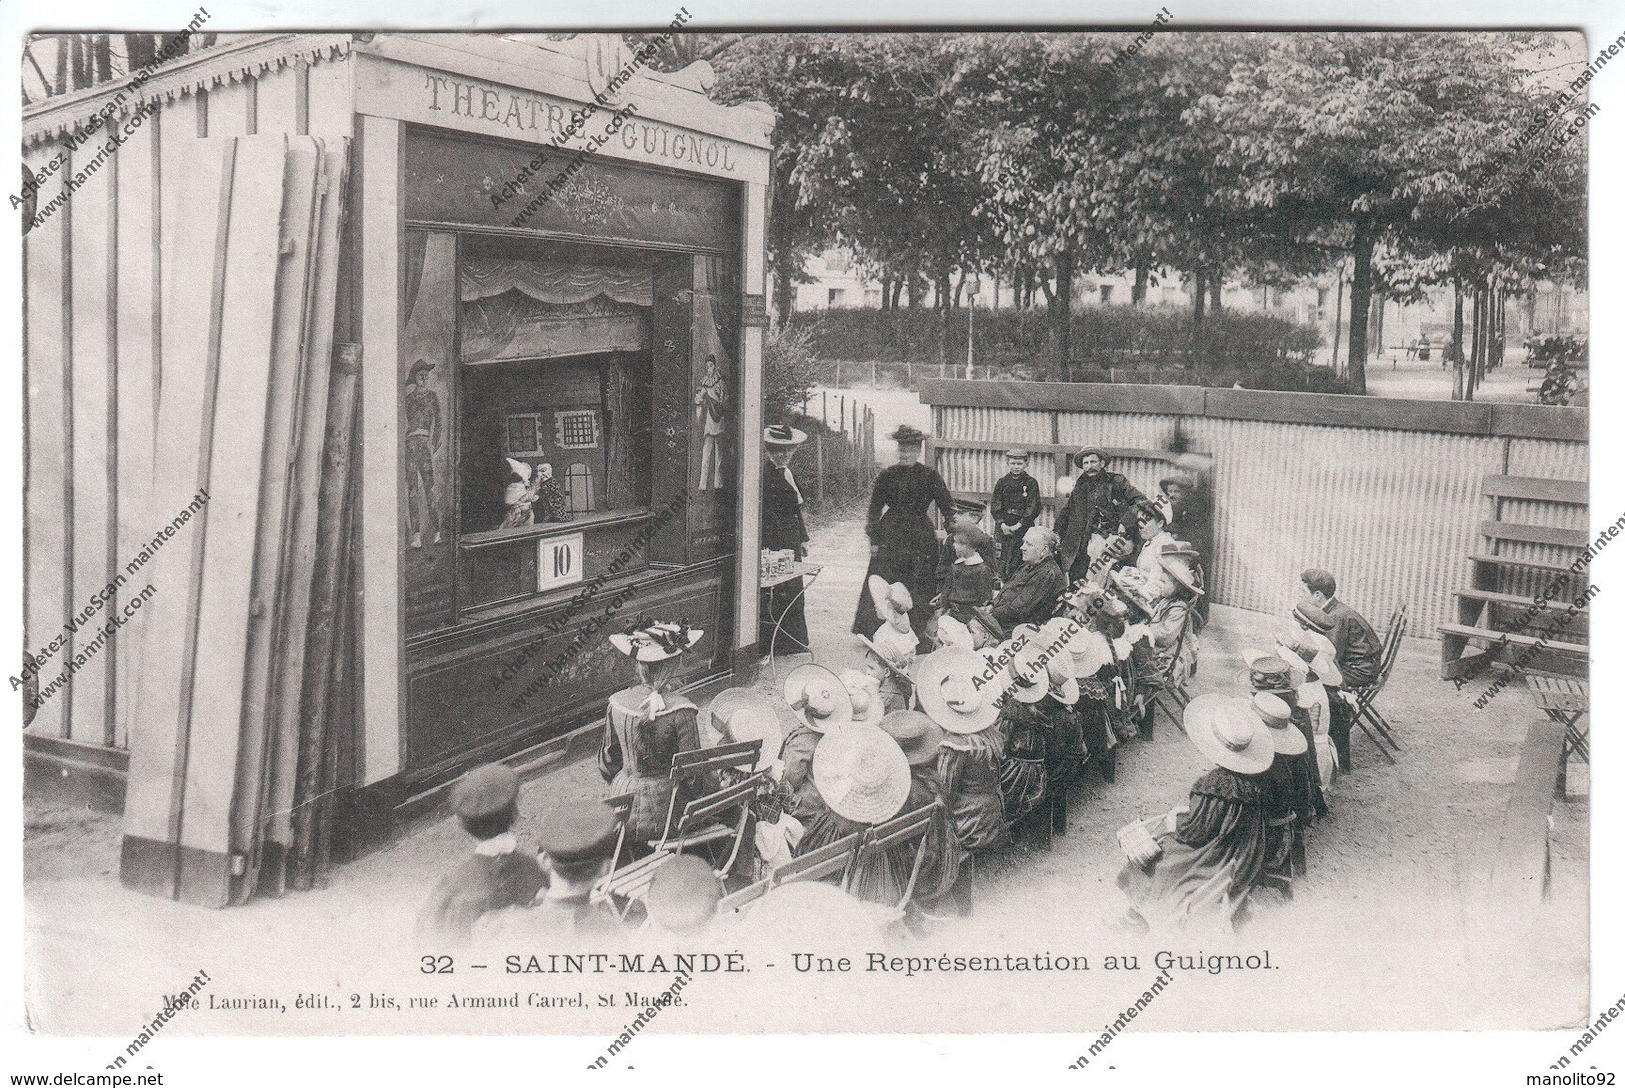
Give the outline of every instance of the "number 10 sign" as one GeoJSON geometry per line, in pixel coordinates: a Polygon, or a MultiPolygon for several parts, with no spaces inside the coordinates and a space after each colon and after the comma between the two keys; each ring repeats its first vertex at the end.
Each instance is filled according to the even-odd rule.
{"type": "Polygon", "coordinates": [[[543,591],[580,582],[583,576],[583,533],[544,538],[538,541],[538,561],[537,590],[543,591]]]}

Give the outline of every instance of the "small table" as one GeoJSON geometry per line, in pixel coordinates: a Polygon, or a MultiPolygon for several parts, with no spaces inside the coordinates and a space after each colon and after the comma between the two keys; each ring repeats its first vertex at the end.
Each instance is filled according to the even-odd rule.
{"type": "Polygon", "coordinates": [[[1566,769],[1569,756],[1573,753],[1589,764],[1588,729],[1580,729],[1578,720],[1588,713],[1588,688],[1585,681],[1541,675],[1525,674],[1526,685],[1537,705],[1553,721],[1563,726],[1565,733],[1557,784],[1557,793],[1566,799],[1566,769]]]}
{"type": "MultiPolygon", "coordinates": [[[[796,562],[778,574],[762,578],[759,583],[759,590],[767,590],[799,578],[801,582],[801,589],[788,603],[804,598],[808,587],[822,570],[822,565],[803,562],[796,562]]],[[[782,629],[784,611],[781,611],[774,621],[768,649],[770,668],[776,684],[777,680],[775,649],[777,639],[782,629]]]]}

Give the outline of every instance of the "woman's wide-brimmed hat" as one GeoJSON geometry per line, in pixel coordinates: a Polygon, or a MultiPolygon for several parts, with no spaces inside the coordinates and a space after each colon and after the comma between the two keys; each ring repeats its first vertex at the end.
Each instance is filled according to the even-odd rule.
{"type": "Polygon", "coordinates": [[[910,612],[913,607],[912,597],[905,585],[900,582],[888,583],[879,575],[870,575],[866,583],[868,592],[876,610],[882,621],[889,625],[897,618],[910,612]]]}
{"type": "Polygon", "coordinates": [[[946,732],[927,715],[917,710],[900,710],[885,714],[878,726],[897,742],[911,766],[926,764],[935,760],[946,732]]]}
{"type": "Polygon", "coordinates": [[[1206,694],[1193,699],[1185,709],[1183,717],[1184,732],[1201,753],[1219,766],[1241,774],[1258,774],[1268,769],[1275,755],[1268,728],[1246,701],[1218,694],[1206,694]]]}
{"type": "MultiPolygon", "coordinates": [[[[1238,678],[1244,687],[1252,691],[1280,694],[1295,691],[1301,680],[1294,682],[1294,676],[1290,663],[1271,652],[1252,651],[1247,654],[1248,666],[1240,673],[1238,678]]],[[[1308,674],[1305,668],[1304,677],[1308,674]]]]}
{"type": "Polygon", "coordinates": [[[777,447],[796,447],[804,443],[808,439],[806,433],[785,424],[777,424],[766,427],[763,432],[763,440],[766,445],[777,447]]]}
{"type": "Polygon", "coordinates": [[[705,635],[703,630],[690,628],[686,620],[677,622],[664,621],[640,622],[623,632],[610,635],[608,641],[621,653],[644,663],[653,663],[675,658],[696,644],[705,635]]]}
{"type": "Polygon", "coordinates": [[[1259,692],[1251,698],[1251,707],[1268,728],[1269,737],[1274,751],[1278,754],[1290,756],[1302,754],[1308,750],[1308,739],[1291,721],[1291,707],[1277,695],[1259,692]]]}
{"type": "Polygon", "coordinates": [[[906,803],[911,782],[908,760],[898,742],[876,725],[856,723],[828,734],[819,743],[812,762],[812,780],[830,810],[844,819],[870,825],[881,823],[897,815],[906,803]]]}
{"type": "Polygon", "coordinates": [[[940,649],[916,659],[913,676],[920,708],[935,722],[948,732],[962,735],[979,732],[993,724],[999,713],[997,701],[1004,692],[1004,663],[986,654],[949,649],[940,649]]]}
{"type": "Polygon", "coordinates": [[[1194,474],[1183,471],[1173,471],[1164,475],[1159,481],[1158,487],[1164,489],[1172,485],[1181,486],[1189,490],[1194,490],[1197,486],[1197,479],[1194,474]]]}
{"type": "Polygon", "coordinates": [[[1067,648],[1072,659],[1073,673],[1080,678],[1089,678],[1095,676],[1101,668],[1113,664],[1114,660],[1111,644],[1104,634],[1092,628],[1084,628],[1068,642],[1067,648]]]}
{"type": "Polygon", "coordinates": [[[796,666],[786,676],[783,689],[786,702],[805,725],[819,733],[826,733],[848,725],[853,720],[853,709],[850,696],[837,675],[823,666],[809,663],[796,666]]]}
{"type": "Polygon", "coordinates": [[[921,445],[927,436],[917,428],[905,423],[901,425],[888,436],[893,441],[900,446],[921,445]]]}
{"type": "Polygon", "coordinates": [[[879,724],[885,713],[877,679],[856,669],[846,669],[838,675],[848,694],[853,708],[853,721],[879,724]]]}

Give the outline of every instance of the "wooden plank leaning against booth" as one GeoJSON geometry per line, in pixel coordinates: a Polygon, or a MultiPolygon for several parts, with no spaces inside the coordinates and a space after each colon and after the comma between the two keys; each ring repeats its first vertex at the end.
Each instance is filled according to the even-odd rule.
{"type": "MultiPolygon", "coordinates": [[[[343,195],[344,145],[276,135],[204,142],[184,194],[193,214],[175,230],[178,250],[207,256],[201,275],[170,278],[165,296],[167,378],[160,404],[153,507],[173,511],[204,489],[210,501],[157,555],[153,577],[167,587],[145,620],[144,678],[126,799],[121,878],[129,887],[215,907],[243,900],[255,887],[270,797],[295,800],[277,776],[290,774],[287,702],[298,701],[302,670],[283,671],[304,631],[288,636],[284,627],[311,586],[308,564],[295,561],[301,539],[309,541],[311,453],[299,448],[302,429],[324,432],[326,361],[307,354],[330,338],[310,331],[333,320],[339,202],[343,195]]],[[[279,865],[287,835],[278,831],[271,854],[279,865]]]]}
{"type": "MultiPolygon", "coordinates": [[[[941,449],[939,456],[964,490],[990,490],[999,470],[994,450],[1013,440],[1025,440],[1147,448],[1166,447],[1176,425],[1195,450],[1214,456],[1215,558],[1208,584],[1218,602],[1271,613],[1289,608],[1298,591],[1297,572],[1309,564],[1333,570],[1347,590],[1341,594],[1374,618],[1409,602],[1413,629],[1430,631],[1451,617],[1451,591],[1469,583],[1468,559],[1487,511],[1482,479],[1499,474],[1572,480],[1585,479],[1587,422],[1586,409],[1400,401],[1330,395],[1088,384],[931,381],[921,385],[941,438],[977,446],[941,449]],[[1259,473],[1268,470],[1270,487],[1259,487],[1259,473]]],[[[1520,518],[1555,530],[1584,526],[1585,508],[1531,503],[1520,518]]],[[[1155,487],[1154,465],[1128,462],[1131,481],[1155,487]]],[[[1034,467],[1047,497],[1054,481],[1034,467]]],[[[1546,544],[1513,542],[1510,549],[1542,549],[1546,544]]]]}

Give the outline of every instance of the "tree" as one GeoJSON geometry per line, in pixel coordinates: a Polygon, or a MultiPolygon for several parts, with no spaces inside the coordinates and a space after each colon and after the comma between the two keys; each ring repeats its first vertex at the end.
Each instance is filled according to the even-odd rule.
{"type": "MultiPolygon", "coordinates": [[[[1364,394],[1368,320],[1378,246],[1430,245],[1428,234],[1440,224],[1462,220],[1461,209],[1507,205],[1500,186],[1485,190],[1486,177],[1505,159],[1519,119],[1531,113],[1535,94],[1520,63],[1532,45],[1529,35],[1420,33],[1301,33],[1271,38],[1269,50],[1235,65],[1223,93],[1205,95],[1190,120],[1212,127],[1226,139],[1220,163],[1235,169],[1240,180],[1231,196],[1248,207],[1268,210],[1269,227],[1297,245],[1344,247],[1354,259],[1350,299],[1349,375],[1351,391],[1364,394]]],[[[1467,216],[1480,230],[1497,232],[1493,217],[1467,216]]]]}

